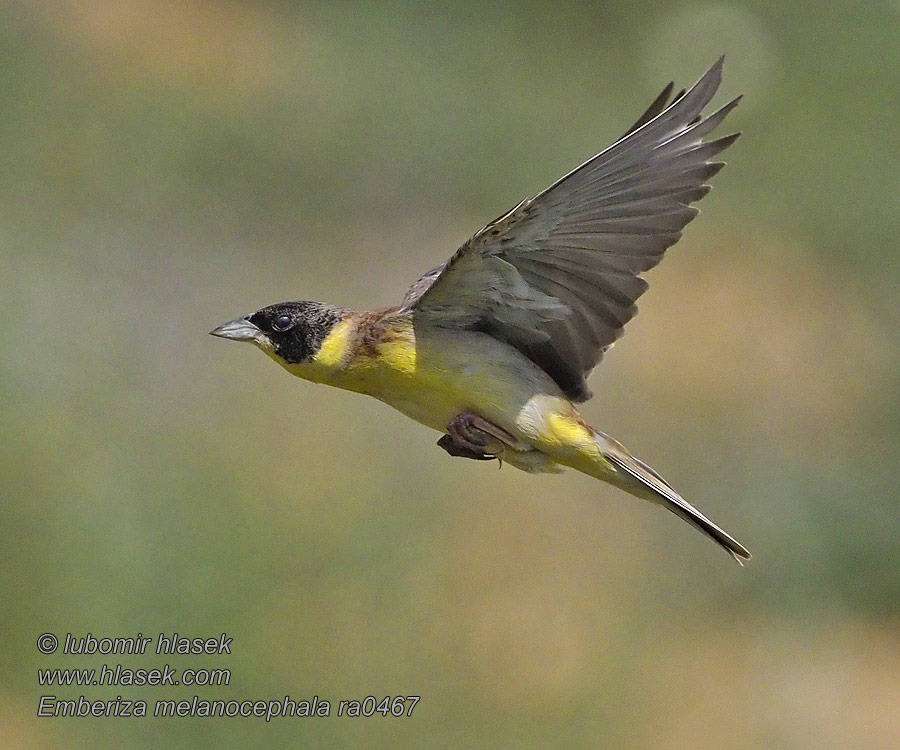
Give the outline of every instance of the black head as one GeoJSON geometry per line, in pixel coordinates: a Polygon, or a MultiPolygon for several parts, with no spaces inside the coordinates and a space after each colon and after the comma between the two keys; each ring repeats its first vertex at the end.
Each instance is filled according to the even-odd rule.
{"type": "Polygon", "coordinates": [[[340,321],[343,310],[314,301],[292,301],[270,305],[252,314],[220,326],[210,333],[221,337],[252,341],[262,348],[269,349],[288,364],[295,364],[309,360],[316,354],[325,338],[336,323],[340,321]]]}

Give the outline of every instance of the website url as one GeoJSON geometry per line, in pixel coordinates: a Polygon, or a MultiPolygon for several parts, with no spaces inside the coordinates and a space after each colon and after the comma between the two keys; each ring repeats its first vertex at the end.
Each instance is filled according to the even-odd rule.
{"type": "Polygon", "coordinates": [[[41,686],[130,686],[155,685],[174,686],[178,685],[221,686],[229,685],[230,680],[230,669],[185,669],[180,671],[168,665],[161,668],[147,669],[131,669],[119,664],[112,666],[104,664],[100,670],[94,669],[38,669],[38,681],[41,686]]]}

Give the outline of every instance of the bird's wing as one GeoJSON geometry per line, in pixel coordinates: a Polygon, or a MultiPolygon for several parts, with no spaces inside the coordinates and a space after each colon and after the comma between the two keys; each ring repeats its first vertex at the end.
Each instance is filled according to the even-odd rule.
{"type": "Polygon", "coordinates": [[[672,88],[670,84],[625,136],[535,197],[522,202],[475,234],[446,262],[422,276],[407,293],[400,309],[437,325],[478,329],[514,346],[545,370],[572,400],[585,400],[591,396],[584,380],[636,312],[635,301],[648,287],[639,274],[658,264],[665,250],[681,238],[681,230],[699,211],[691,205],[711,189],[704,183],[722,168],[723,162],[709,161],[737,139],[738,133],[714,140],[704,140],[739,101],[740,96],[704,119],[700,114],[720,85],[723,59],[718,60],[693,87],[665,105],[672,88]]]}

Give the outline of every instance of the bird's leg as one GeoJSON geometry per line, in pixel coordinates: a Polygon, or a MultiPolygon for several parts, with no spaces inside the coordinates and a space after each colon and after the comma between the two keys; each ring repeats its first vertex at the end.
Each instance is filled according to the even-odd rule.
{"type": "Polygon", "coordinates": [[[515,438],[504,430],[478,415],[471,412],[461,412],[447,426],[448,433],[438,441],[438,445],[451,455],[480,460],[499,458],[505,447],[512,447],[516,442],[515,438]]]}

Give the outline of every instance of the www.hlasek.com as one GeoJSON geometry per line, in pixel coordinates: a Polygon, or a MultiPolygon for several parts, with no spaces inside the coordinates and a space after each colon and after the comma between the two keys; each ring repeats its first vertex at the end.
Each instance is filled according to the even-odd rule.
{"type": "MultiPolygon", "coordinates": [[[[150,701],[117,695],[114,699],[92,699],[82,695],[73,698],[41,695],[36,713],[40,717],[196,717],[259,717],[269,721],[277,717],[327,717],[332,715],[354,717],[390,716],[394,717],[411,716],[420,696],[391,696],[331,701],[314,696],[311,700],[295,700],[286,694],[282,700],[220,699],[208,700],[195,695],[188,699],[166,699],[150,701]]],[[[224,668],[177,669],[169,664],[153,668],[134,668],[119,664],[103,664],[98,668],[47,668],[38,670],[38,682],[41,687],[123,686],[132,687],[155,686],[228,686],[232,671],[224,668]]],[[[80,637],[67,633],[62,642],[62,654],[83,656],[136,655],[230,655],[233,638],[224,633],[214,637],[185,637],[177,633],[146,636],[140,633],[133,637],[96,637],[90,633],[80,637]]],[[[53,633],[44,633],[36,640],[39,651],[47,656],[56,653],[61,643],[53,633]]]]}

